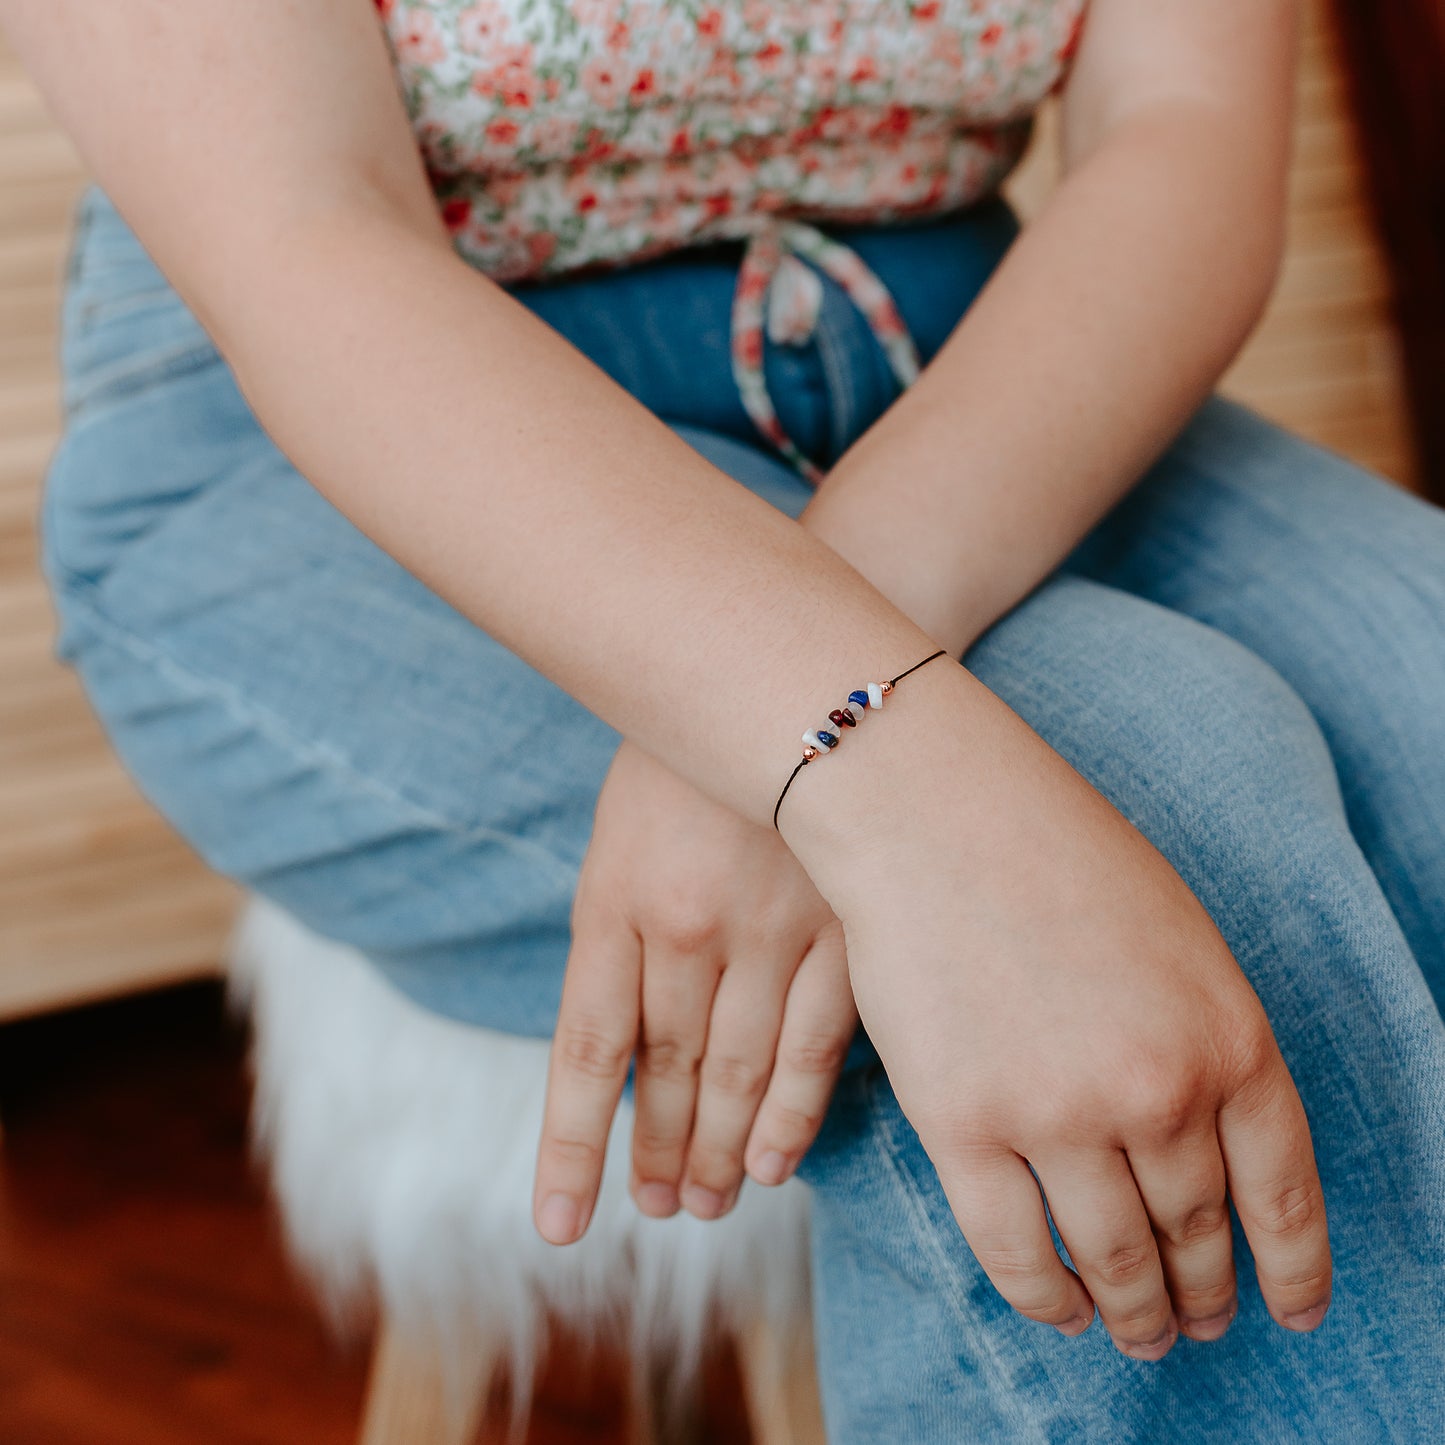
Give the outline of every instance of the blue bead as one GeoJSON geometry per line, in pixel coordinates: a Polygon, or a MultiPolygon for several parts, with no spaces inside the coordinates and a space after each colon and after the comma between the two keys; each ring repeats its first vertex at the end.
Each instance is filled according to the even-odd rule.
{"type": "Polygon", "coordinates": [[[838,743],[838,736],[825,730],[819,730],[817,735],[821,744],[826,748],[830,749],[838,743]]]}
{"type": "Polygon", "coordinates": [[[866,708],[869,703],[868,692],[861,690],[850,692],[848,699],[850,704],[855,704],[861,708],[866,708]]]}

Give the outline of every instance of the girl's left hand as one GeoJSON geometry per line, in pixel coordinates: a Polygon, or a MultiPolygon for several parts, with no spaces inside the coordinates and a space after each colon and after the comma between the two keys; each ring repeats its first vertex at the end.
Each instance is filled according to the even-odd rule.
{"type": "Polygon", "coordinates": [[[603,783],[572,909],[572,942],[552,1052],[534,1195],[534,1216],[539,1232],[552,1243],[569,1243],[584,1233],[600,1186],[607,1137],[634,1050],[637,1061],[630,1193],[644,1214],[666,1218],[682,1207],[701,1218],[716,1218],[731,1209],[746,1173],[763,1185],[786,1180],[817,1133],[858,1023],[847,968],[842,926],[780,835],[718,805],[645,751],[624,740],[603,783]]]}

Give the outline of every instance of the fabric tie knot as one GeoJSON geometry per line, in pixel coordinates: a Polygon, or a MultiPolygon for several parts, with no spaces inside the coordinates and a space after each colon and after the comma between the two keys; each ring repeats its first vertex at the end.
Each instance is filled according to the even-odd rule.
{"type": "Polygon", "coordinates": [[[767,388],[763,367],[764,336],[776,344],[805,345],[815,333],[823,298],[820,272],[832,278],[852,300],[878,340],[902,389],[914,383],[922,369],[915,345],[888,289],[855,251],[806,223],[769,216],[752,217],[738,233],[747,239],[738,273],[731,312],[731,356],[733,373],[744,407],[761,434],[815,487],[824,472],[806,456],[782,427],[767,388]]]}

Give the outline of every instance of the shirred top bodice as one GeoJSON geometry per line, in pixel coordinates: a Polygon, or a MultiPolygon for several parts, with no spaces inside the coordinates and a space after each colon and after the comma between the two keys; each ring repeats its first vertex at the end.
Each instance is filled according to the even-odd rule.
{"type": "MultiPolygon", "coordinates": [[[[992,192],[1022,154],[1036,108],[1067,73],[1087,0],[377,0],[406,106],[440,206],[459,252],[504,283],[641,260],[691,243],[745,236],[775,258],[762,284],[804,248],[808,221],[894,220],[955,210],[992,192]]],[[[758,347],[739,335],[740,367],[758,347]]],[[[857,268],[841,263],[831,270],[842,285],[857,268]]]]}
{"type": "Polygon", "coordinates": [[[380,0],[401,86],[440,203],[461,249],[490,275],[507,280],[638,258],[691,241],[736,234],[754,212],[853,221],[955,209],[993,189],[1022,152],[1033,111],[1065,73],[1086,0],[470,0],[380,0]]]}

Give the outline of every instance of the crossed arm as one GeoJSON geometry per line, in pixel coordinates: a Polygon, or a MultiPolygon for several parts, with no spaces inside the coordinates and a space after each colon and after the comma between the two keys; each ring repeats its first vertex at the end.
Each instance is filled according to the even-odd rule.
{"type": "Polygon", "coordinates": [[[1292,0],[1092,0],[1062,105],[1064,183],[1022,234],[925,375],[833,468],[802,520],[956,654],[1044,578],[1141,475],[1210,391],[1258,319],[1273,286],[1282,253],[1297,9],[1292,0]]]}
{"type": "MultiPolygon", "coordinates": [[[[1279,256],[1294,5],[1281,0],[1095,0],[1065,100],[1066,178],[917,385],[840,461],[797,525],[713,468],[550,330],[456,257],[436,213],[369,0],[256,0],[239,27],[225,1],[0,0],[0,18],[97,177],[217,343],[263,426],[321,493],[437,592],[623,733],[631,749],[729,817],[764,830],[803,720],[847,678],[882,676],[944,644],[955,654],[1044,577],[1131,483],[1211,386],[1259,313],[1279,256]],[[567,477],[567,508],[536,478],[567,477]]],[[[1261,1285],[1278,1318],[1323,1314],[1329,1280],[1323,1213],[1304,1116],[1257,1001],[1201,908],[1152,848],[963,668],[937,663],[896,699],[862,773],[842,757],[790,797],[784,829],[790,852],[847,932],[847,974],[898,1092],[986,1269],[1017,1308],[1065,1329],[1100,1307],[1120,1343],[1144,1345],[1166,1318],[1211,1314],[1231,1296],[1225,1180],[1257,1248],[1261,1285]],[[1142,1100],[1083,1091],[1071,1075],[1044,1092],[1078,1099],[1078,1118],[1049,1121],[995,1088],[987,1118],[959,1119],[947,1101],[991,1094],[920,1066],[932,1018],[968,1012],[943,942],[976,924],[922,884],[946,858],[981,881],[996,858],[1021,857],[1086,877],[1102,853],[1138,884],[1127,896],[1094,888],[1095,938],[1068,937],[1076,976],[1139,1000],[1139,1017],[1100,1019],[1122,1048],[1164,1039],[1142,1100]],[[1027,1167],[1083,1119],[1098,1133],[1097,1159],[1123,1157],[1105,1137],[1204,1139],[1188,1184],[1146,1198],[1110,1164],[1091,1179],[1126,1203],[1109,1222],[1077,1216],[1084,1283],[1055,1256],[1027,1167]],[[1126,1282],[1092,1278],[1087,1263],[1133,1249],[1141,1265],[1126,1282]],[[968,811],[997,821],[989,860],[955,830],[968,811]],[[1172,1222],[1208,1213],[1214,1227],[1171,1255],[1172,1222]],[[922,960],[899,998],[882,988],[892,956],[922,960]],[[877,826],[885,795],[910,828],[877,826]],[[927,779],[912,765],[926,738],[934,767],[927,779]]],[[[627,1049],[586,1016],[558,1059],[538,1200],[562,1193],[578,1234],[627,1049]]],[[[636,993],[634,963],[610,942],[586,975],[636,993]]]]}

